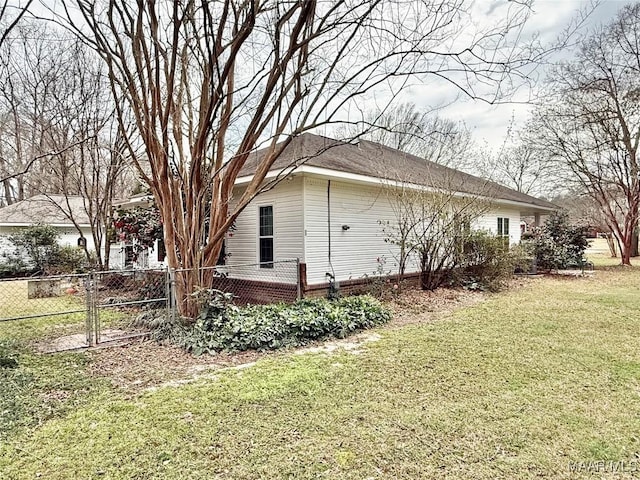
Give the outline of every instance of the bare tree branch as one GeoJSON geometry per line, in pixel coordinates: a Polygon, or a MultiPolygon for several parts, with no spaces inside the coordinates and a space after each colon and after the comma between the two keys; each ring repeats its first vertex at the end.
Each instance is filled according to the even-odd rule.
{"type": "Polygon", "coordinates": [[[0,6],[0,27],[6,18],[8,19],[10,10],[18,12],[9,20],[9,24],[1,30],[0,39],[0,46],[1,48],[11,31],[15,28],[22,18],[27,12],[33,0],[27,0],[24,5],[10,5],[10,0],[5,0],[0,6]]]}
{"type": "Polygon", "coordinates": [[[346,119],[351,108],[383,89],[396,94],[410,78],[445,78],[473,97],[487,97],[491,102],[504,97],[520,84],[528,82],[531,64],[544,53],[537,45],[515,46],[519,33],[529,14],[528,5],[507,5],[503,10],[504,17],[491,27],[480,30],[475,23],[472,10],[467,0],[374,0],[366,3],[264,0],[247,2],[190,0],[179,2],[131,2],[127,0],[68,0],[63,3],[66,13],[59,21],[94,48],[107,65],[111,91],[117,102],[118,121],[133,117],[137,130],[126,138],[131,158],[137,158],[138,147],[142,145],[149,168],[140,168],[161,211],[169,265],[191,271],[177,280],[182,313],[193,316],[195,306],[187,299],[197,285],[207,286],[211,281],[200,267],[216,263],[226,232],[246,205],[262,191],[267,173],[292,138],[308,130],[346,119]],[[251,156],[260,146],[268,148],[246,189],[230,205],[235,181],[251,156]]]}
{"type": "MultiPolygon", "coordinates": [[[[49,152],[34,156],[28,161],[26,165],[22,170],[0,178],[0,183],[3,183],[9,180],[11,180],[24,175],[28,173],[35,163],[42,159],[49,158],[60,155],[82,144],[91,138],[87,138],[70,144],[56,151],[49,152]]],[[[0,161],[5,160],[0,156],[0,161]]]]}
{"type": "Polygon", "coordinates": [[[640,168],[637,155],[640,142],[640,91],[638,84],[640,69],[640,4],[633,4],[622,8],[614,21],[595,30],[584,42],[575,59],[557,67],[549,87],[547,105],[536,112],[536,138],[542,148],[566,174],[565,178],[587,193],[599,204],[607,223],[622,247],[621,262],[628,265],[637,245],[637,233],[640,204],[640,168]]]}

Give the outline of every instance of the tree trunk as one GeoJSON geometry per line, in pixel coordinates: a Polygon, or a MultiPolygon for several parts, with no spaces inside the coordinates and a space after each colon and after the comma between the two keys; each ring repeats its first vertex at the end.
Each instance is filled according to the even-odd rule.
{"type": "Polygon", "coordinates": [[[626,266],[630,266],[631,264],[630,260],[631,256],[632,248],[632,243],[633,235],[628,231],[624,233],[621,243],[621,264],[626,266]]]}
{"type": "Polygon", "coordinates": [[[176,270],[174,276],[176,305],[178,312],[182,317],[191,321],[195,320],[200,312],[201,308],[201,299],[198,294],[200,291],[212,288],[213,280],[215,277],[215,267],[196,267],[188,269],[180,269],[176,270]]]}
{"type": "Polygon", "coordinates": [[[609,233],[605,236],[610,253],[611,258],[616,258],[618,250],[616,246],[616,242],[614,237],[613,234],[609,233]]]}

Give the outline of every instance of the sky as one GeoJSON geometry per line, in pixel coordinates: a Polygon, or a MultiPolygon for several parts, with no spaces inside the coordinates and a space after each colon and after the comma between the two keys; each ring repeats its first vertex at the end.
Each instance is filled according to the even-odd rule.
{"type": "MultiPolygon", "coordinates": [[[[436,85],[425,89],[415,88],[407,92],[404,100],[414,102],[419,108],[428,109],[435,105],[448,105],[439,112],[441,116],[464,122],[467,128],[472,131],[475,140],[496,151],[503,144],[512,120],[516,129],[525,123],[533,107],[525,101],[529,98],[529,91],[522,90],[512,103],[489,105],[484,102],[463,97],[453,87],[436,85]]],[[[537,31],[541,40],[551,42],[556,39],[576,15],[579,9],[589,8],[590,2],[583,0],[535,0],[532,14],[527,24],[526,33],[530,35],[537,31]]],[[[602,0],[586,20],[584,28],[589,29],[601,23],[607,23],[626,2],[622,0],[602,0]]],[[[486,0],[486,14],[489,19],[493,2],[486,0]]]]}
{"type": "MultiPolygon", "coordinates": [[[[478,143],[496,151],[502,146],[512,123],[515,129],[524,125],[533,107],[527,102],[531,95],[530,91],[523,89],[509,102],[498,105],[490,105],[483,101],[470,99],[461,94],[459,90],[449,84],[434,82],[423,85],[417,85],[406,90],[397,101],[415,103],[420,110],[429,111],[436,107],[440,116],[464,123],[478,143]]],[[[554,42],[576,16],[579,10],[589,10],[593,2],[599,2],[586,20],[583,27],[585,31],[599,24],[608,22],[628,0],[533,0],[532,12],[523,32],[523,39],[531,38],[535,34],[544,42],[554,42]]],[[[472,8],[478,24],[490,27],[492,20],[504,13],[515,0],[477,0],[472,8]]],[[[41,0],[46,4],[54,7],[59,4],[58,0],[41,0]]],[[[326,129],[319,132],[327,134],[326,129]]]]}

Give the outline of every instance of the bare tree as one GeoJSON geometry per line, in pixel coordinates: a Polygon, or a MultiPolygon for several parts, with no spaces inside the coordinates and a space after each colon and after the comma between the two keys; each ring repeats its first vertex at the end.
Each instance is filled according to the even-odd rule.
{"type": "Polygon", "coordinates": [[[536,134],[540,147],[557,161],[556,168],[563,168],[567,173],[566,179],[585,191],[597,202],[603,213],[608,227],[618,240],[621,250],[621,263],[628,266],[633,251],[634,233],[638,225],[640,198],[640,183],[637,153],[640,136],[640,91],[638,80],[640,73],[640,3],[623,7],[613,22],[596,30],[583,43],[574,60],[558,67],[553,76],[546,105],[537,111],[536,134]]]}
{"type": "Polygon", "coordinates": [[[115,109],[106,79],[103,65],[92,51],[77,40],[34,24],[24,24],[15,30],[16,34],[5,45],[4,75],[0,82],[0,108],[5,109],[4,121],[0,126],[0,169],[3,197],[7,204],[22,200],[35,194],[46,194],[75,227],[80,237],[85,238],[82,226],[88,217],[95,252],[89,250],[89,241],[81,242],[87,258],[102,268],[108,268],[109,247],[107,232],[111,225],[112,203],[115,196],[122,196],[129,187],[126,169],[129,154],[115,118],[115,109]],[[78,199],[73,197],[80,197],[82,208],[78,209],[78,199]],[[12,50],[13,56],[5,55],[8,49],[12,50]],[[63,195],[64,201],[59,202],[59,195],[63,195]]]}
{"type": "Polygon", "coordinates": [[[273,183],[264,179],[276,159],[296,134],[344,119],[355,102],[383,88],[397,93],[410,75],[445,79],[475,97],[479,88],[495,95],[505,93],[499,87],[505,78],[525,77],[519,69],[540,58],[530,46],[519,48],[511,44],[529,14],[528,6],[519,1],[504,7],[504,19],[484,31],[474,27],[472,11],[465,0],[344,2],[288,1],[233,1],[133,2],[126,0],[66,0],[66,24],[97,50],[108,66],[113,96],[124,101],[117,114],[122,119],[130,109],[138,130],[127,138],[132,153],[141,143],[151,169],[139,171],[149,185],[162,216],[169,266],[185,270],[176,279],[180,313],[193,318],[197,307],[189,295],[199,285],[207,287],[210,273],[199,267],[216,265],[225,232],[251,200],[273,183]],[[244,193],[229,207],[234,181],[258,146],[268,147],[244,193]]]}
{"type": "Polygon", "coordinates": [[[459,185],[448,188],[430,189],[420,189],[402,182],[398,185],[385,187],[386,193],[393,210],[395,219],[382,224],[386,242],[396,246],[398,251],[399,278],[403,279],[408,265],[418,269],[421,275],[421,287],[426,290],[434,290],[442,285],[453,270],[462,264],[465,239],[469,237],[473,224],[489,208],[490,198],[482,198],[477,195],[463,195],[459,190],[459,185]]]}
{"type": "Polygon", "coordinates": [[[492,176],[494,180],[519,192],[527,194],[540,194],[542,190],[542,185],[539,185],[540,180],[544,181],[543,175],[546,171],[544,164],[538,156],[536,150],[525,144],[519,144],[511,147],[500,152],[495,163],[494,175],[492,176]]]}
{"type": "Polygon", "coordinates": [[[558,180],[547,154],[530,136],[531,125],[527,124],[521,129],[515,129],[515,118],[512,117],[503,141],[497,151],[492,151],[488,148],[483,149],[474,160],[473,165],[479,175],[522,193],[539,196],[552,196],[556,191],[558,180]]]}
{"type": "Polygon", "coordinates": [[[63,37],[47,31],[42,27],[31,23],[22,25],[13,30],[15,34],[0,49],[0,114],[2,118],[0,134],[0,175],[4,203],[9,204],[19,201],[42,191],[41,185],[50,183],[51,172],[46,161],[49,148],[47,136],[51,130],[60,127],[65,128],[64,122],[51,113],[58,98],[62,98],[70,92],[59,91],[60,80],[68,77],[68,68],[65,60],[69,60],[63,37]]]}
{"type": "Polygon", "coordinates": [[[98,268],[106,270],[109,266],[110,242],[107,234],[113,223],[113,199],[122,197],[131,189],[133,177],[128,167],[131,163],[122,132],[116,121],[114,104],[111,100],[108,84],[103,67],[86,47],[77,40],[68,46],[71,51],[71,57],[68,61],[68,74],[65,79],[60,79],[59,91],[68,93],[56,101],[52,108],[51,116],[59,118],[64,127],[47,130],[47,144],[54,153],[49,158],[48,165],[52,174],[47,190],[64,195],[65,202],[55,204],[75,226],[80,236],[84,239],[77,211],[72,204],[71,198],[78,195],[82,201],[81,216],[88,218],[95,252],[89,250],[86,240],[81,244],[88,259],[95,262],[98,268]]]}
{"type": "Polygon", "coordinates": [[[20,1],[10,0],[5,0],[0,2],[0,48],[8,37],[10,33],[18,24],[22,18],[27,12],[33,0],[20,1]]]}
{"type": "Polygon", "coordinates": [[[361,112],[361,120],[340,126],[335,133],[336,138],[361,138],[375,142],[436,163],[454,168],[462,168],[469,162],[470,152],[474,147],[471,134],[463,124],[438,116],[436,111],[420,111],[415,104],[409,102],[388,106],[384,109],[374,109],[361,112]]]}

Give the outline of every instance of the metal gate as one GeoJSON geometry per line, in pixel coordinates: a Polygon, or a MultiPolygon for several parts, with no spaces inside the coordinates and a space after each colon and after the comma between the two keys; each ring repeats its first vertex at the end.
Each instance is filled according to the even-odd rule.
{"type": "Polygon", "coordinates": [[[87,337],[89,346],[143,336],[148,334],[147,326],[154,320],[165,321],[170,312],[168,301],[170,294],[169,270],[165,269],[137,269],[126,271],[104,271],[91,273],[88,280],[87,299],[87,337]]]}
{"type": "MultiPolygon", "coordinates": [[[[49,351],[69,350],[126,340],[149,334],[148,327],[173,318],[177,314],[174,296],[175,283],[189,271],[162,269],[100,271],[85,274],[9,279],[0,279],[0,335],[3,322],[22,321],[19,327],[5,329],[10,336],[21,334],[26,331],[25,338],[60,339],[59,348],[53,348],[49,351]]],[[[300,264],[298,258],[259,264],[223,265],[200,270],[211,272],[211,288],[233,294],[237,304],[258,303],[292,302],[301,297],[300,264]]]]}
{"type": "Polygon", "coordinates": [[[85,274],[4,279],[0,280],[0,322],[9,337],[26,338],[42,343],[43,339],[52,344],[50,351],[68,350],[98,345],[102,343],[127,339],[148,334],[141,323],[136,321],[142,315],[166,316],[169,312],[167,301],[170,286],[168,282],[169,275],[167,269],[155,270],[141,270],[96,272],[85,274]]]}

